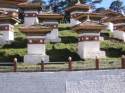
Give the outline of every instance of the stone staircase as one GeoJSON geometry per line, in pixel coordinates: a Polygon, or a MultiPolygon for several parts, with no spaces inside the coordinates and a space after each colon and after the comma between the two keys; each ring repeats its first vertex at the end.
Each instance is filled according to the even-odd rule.
{"type": "Polygon", "coordinates": [[[18,73],[20,72],[14,73],[0,73],[0,93],[125,93],[125,87],[124,89],[125,83],[125,70],[94,70],[92,71],[85,71],[67,72],[46,72],[40,73],[42,72],[24,73],[18,73]]]}

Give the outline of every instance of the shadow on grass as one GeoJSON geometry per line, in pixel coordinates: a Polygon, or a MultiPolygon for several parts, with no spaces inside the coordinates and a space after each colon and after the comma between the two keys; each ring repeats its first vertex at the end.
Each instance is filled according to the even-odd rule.
{"type": "Polygon", "coordinates": [[[69,27],[59,27],[59,31],[70,30],[72,29],[69,27]]]}
{"type": "Polygon", "coordinates": [[[78,41],[77,37],[71,36],[65,36],[61,37],[62,44],[63,43],[67,44],[72,43],[77,43],[78,41]]]}
{"type": "Polygon", "coordinates": [[[13,59],[16,57],[18,60],[18,62],[23,62],[23,56],[21,56],[17,54],[16,55],[12,55],[6,56],[5,55],[0,57],[0,62],[13,62],[13,59]]]}
{"type": "Polygon", "coordinates": [[[107,56],[110,57],[120,57],[124,54],[125,54],[122,50],[122,49],[109,48],[107,49],[101,49],[105,51],[107,56]]]}
{"type": "Polygon", "coordinates": [[[81,59],[80,58],[78,54],[74,52],[72,52],[67,49],[54,49],[47,51],[48,56],[49,55],[51,63],[52,62],[60,62],[65,61],[65,62],[69,61],[67,60],[69,56],[71,56],[73,60],[73,61],[77,61],[81,59]]]}
{"type": "Polygon", "coordinates": [[[19,37],[15,39],[15,41],[10,44],[7,44],[2,47],[4,48],[26,48],[27,44],[27,40],[20,37],[19,37]]]}
{"type": "Polygon", "coordinates": [[[109,40],[110,36],[109,33],[100,33],[100,36],[105,38],[103,39],[105,40],[109,40]]]}

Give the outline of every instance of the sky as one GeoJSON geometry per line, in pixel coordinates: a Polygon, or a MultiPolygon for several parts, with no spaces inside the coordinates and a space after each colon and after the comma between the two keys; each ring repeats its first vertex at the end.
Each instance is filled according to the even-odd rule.
{"type": "MultiPolygon", "coordinates": [[[[99,4],[97,4],[97,7],[102,7],[109,8],[109,7],[112,2],[112,1],[116,1],[114,0],[103,0],[103,2],[99,4]]],[[[125,5],[125,0],[120,0],[124,3],[122,4],[125,5]]]]}
{"type": "MultiPolygon", "coordinates": [[[[99,4],[97,4],[97,8],[100,7],[110,8],[109,7],[112,1],[116,1],[114,0],[103,0],[103,2],[99,4]]],[[[124,3],[122,4],[125,5],[125,0],[120,0],[124,3]]],[[[43,0],[47,2],[48,1],[50,0],[43,0]]]]}

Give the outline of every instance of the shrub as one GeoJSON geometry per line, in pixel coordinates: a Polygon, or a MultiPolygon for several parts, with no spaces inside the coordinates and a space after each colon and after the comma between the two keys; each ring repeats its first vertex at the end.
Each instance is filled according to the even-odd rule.
{"type": "Polygon", "coordinates": [[[23,57],[26,53],[26,49],[1,49],[0,52],[1,56],[0,57],[0,61],[3,62],[4,61],[5,62],[10,61],[8,62],[13,61],[13,58],[17,57],[18,59],[18,61],[23,61],[23,57]]]}

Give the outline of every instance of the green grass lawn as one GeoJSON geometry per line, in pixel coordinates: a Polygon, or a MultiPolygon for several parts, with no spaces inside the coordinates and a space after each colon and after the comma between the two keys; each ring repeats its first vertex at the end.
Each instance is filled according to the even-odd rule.
{"type": "MultiPolygon", "coordinates": [[[[101,59],[100,62],[100,66],[99,64],[100,69],[117,69],[121,68],[121,60],[117,58],[111,59],[112,58],[109,58],[105,59],[101,59]]],[[[73,65],[73,70],[78,70],[76,71],[81,70],[93,70],[96,68],[95,64],[95,60],[89,59],[88,59],[84,61],[74,61],[72,67],[73,65]]],[[[68,62],[66,62],[59,64],[60,63],[46,64],[45,67],[45,71],[67,71],[68,69],[68,62]]],[[[39,65],[35,65],[20,63],[18,63],[17,66],[17,71],[20,72],[25,72],[23,71],[30,72],[39,71],[41,70],[41,66],[39,65]]],[[[0,65],[0,72],[4,72],[13,71],[13,67],[1,67],[0,65]]]]}

